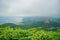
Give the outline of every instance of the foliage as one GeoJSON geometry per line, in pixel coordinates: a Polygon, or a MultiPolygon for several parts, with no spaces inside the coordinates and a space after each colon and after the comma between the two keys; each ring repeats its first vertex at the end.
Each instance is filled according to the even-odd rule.
{"type": "Polygon", "coordinates": [[[19,28],[15,28],[5,27],[0,27],[0,40],[60,40],[59,36],[60,38],[60,31],[59,30],[55,31],[47,31],[35,28],[32,28],[24,30],[19,28]]]}

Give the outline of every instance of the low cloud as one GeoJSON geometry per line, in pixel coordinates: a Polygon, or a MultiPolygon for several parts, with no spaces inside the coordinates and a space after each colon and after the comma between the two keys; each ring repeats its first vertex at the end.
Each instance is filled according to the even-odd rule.
{"type": "Polygon", "coordinates": [[[1,5],[0,9],[1,7],[0,11],[1,9],[0,13],[0,16],[58,16],[59,15],[60,17],[59,12],[60,14],[59,9],[59,0],[1,0],[0,3],[1,1],[0,5],[1,5]]]}

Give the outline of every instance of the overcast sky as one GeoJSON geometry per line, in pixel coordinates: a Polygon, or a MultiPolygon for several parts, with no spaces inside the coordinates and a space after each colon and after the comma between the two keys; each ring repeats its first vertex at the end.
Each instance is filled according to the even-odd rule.
{"type": "Polygon", "coordinates": [[[59,9],[60,11],[59,7],[59,3],[60,1],[58,0],[0,0],[0,16],[55,16],[53,17],[58,16],[60,17],[60,14],[59,9]]]}

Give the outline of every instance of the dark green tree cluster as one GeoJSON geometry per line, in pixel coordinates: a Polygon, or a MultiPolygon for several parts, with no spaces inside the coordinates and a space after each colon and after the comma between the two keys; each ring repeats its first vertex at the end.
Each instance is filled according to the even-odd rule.
{"type": "Polygon", "coordinates": [[[25,30],[18,28],[14,28],[6,27],[2,28],[4,27],[0,27],[0,40],[60,40],[60,30],[54,31],[47,31],[35,28],[32,28],[25,30]]]}

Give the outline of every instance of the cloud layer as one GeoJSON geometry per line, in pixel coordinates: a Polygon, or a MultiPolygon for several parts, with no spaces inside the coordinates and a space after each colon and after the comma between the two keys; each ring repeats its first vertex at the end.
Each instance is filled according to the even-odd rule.
{"type": "Polygon", "coordinates": [[[58,0],[1,0],[0,3],[1,8],[0,6],[1,9],[0,10],[0,16],[60,16],[59,7],[59,3],[60,1],[58,0]]]}

